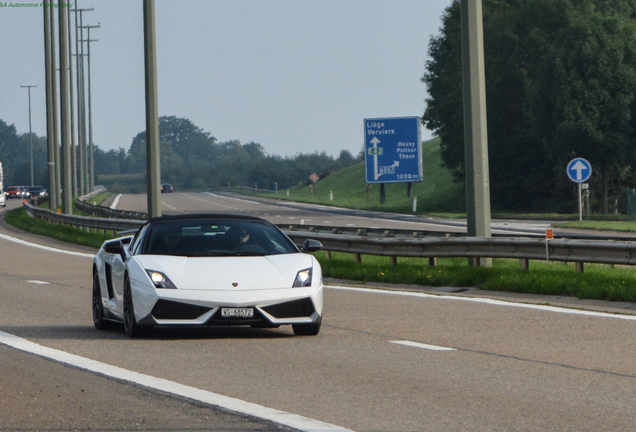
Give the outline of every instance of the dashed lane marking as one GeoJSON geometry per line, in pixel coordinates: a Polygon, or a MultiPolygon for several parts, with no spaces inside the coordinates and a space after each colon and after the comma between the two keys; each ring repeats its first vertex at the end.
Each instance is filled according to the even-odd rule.
{"type": "Polygon", "coordinates": [[[436,351],[454,351],[457,349],[451,348],[438,346],[425,344],[411,341],[390,341],[390,343],[408,346],[418,348],[436,351]]]}
{"type": "Polygon", "coordinates": [[[118,194],[120,195],[117,195],[110,207],[112,209],[116,209],[117,206],[122,195],[123,194],[118,194]]]}

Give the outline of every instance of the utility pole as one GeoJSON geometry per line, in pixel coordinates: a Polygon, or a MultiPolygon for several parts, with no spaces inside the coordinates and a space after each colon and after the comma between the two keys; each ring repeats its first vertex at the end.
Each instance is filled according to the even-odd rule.
{"type": "Polygon", "coordinates": [[[87,32],[88,39],[80,41],[83,42],[87,42],[88,76],[88,129],[89,133],[88,148],[88,161],[87,165],[88,183],[88,192],[90,193],[94,187],[94,147],[92,131],[91,87],[91,64],[90,60],[91,58],[90,54],[91,54],[90,48],[91,42],[99,41],[99,39],[90,39],[90,32],[91,28],[101,28],[100,24],[92,26],[82,26],[82,28],[86,28],[88,33],[87,32]]]}
{"type": "Polygon", "coordinates": [[[45,71],[46,103],[47,144],[48,176],[48,182],[50,197],[52,197],[52,190],[55,184],[54,165],[53,167],[52,149],[54,145],[53,136],[52,100],[52,95],[53,75],[51,63],[50,47],[51,43],[50,26],[50,17],[49,19],[50,10],[48,4],[43,4],[44,34],[45,71]]]}
{"type": "Polygon", "coordinates": [[[64,9],[64,0],[58,0],[59,40],[60,76],[60,117],[61,121],[60,125],[61,139],[61,165],[62,170],[61,177],[61,184],[62,190],[61,194],[62,210],[64,214],[73,214],[73,208],[72,204],[73,200],[71,172],[71,163],[69,104],[69,93],[68,42],[67,13],[64,9]]]}
{"type": "Polygon", "coordinates": [[[144,27],[144,49],[145,71],[146,117],[147,177],[147,189],[148,211],[149,218],[161,216],[160,188],[160,156],[157,88],[156,57],[155,16],[155,5],[154,0],[144,0],[143,5],[144,27]]]}
{"type": "Polygon", "coordinates": [[[88,188],[87,173],[87,159],[86,144],[87,140],[86,133],[86,102],[84,72],[84,56],[85,58],[83,43],[80,43],[83,38],[83,12],[93,11],[95,8],[86,8],[82,9],[77,7],[74,10],[75,14],[76,34],[76,45],[78,102],[78,122],[79,172],[79,194],[83,195],[89,192],[88,188]]]}
{"type": "Polygon", "coordinates": [[[74,122],[74,99],[73,88],[74,84],[73,80],[72,61],[73,56],[72,51],[71,19],[71,11],[70,7],[66,7],[67,13],[68,43],[69,65],[69,91],[70,113],[71,150],[71,161],[72,183],[72,194],[73,198],[78,197],[77,178],[76,153],[75,127],[74,122]]]}
{"type": "MultiPolygon", "coordinates": [[[[482,0],[461,0],[462,53],[465,157],[466,173],[467,229],[468,236],[477,237],[491,237],[491,231],[488,150],[486,108],[483,33],[482,0]]],[[[475,257],[469,259],[469,265],[482,266],[492,265],[492,258],[475,257]]]]}
{"type": "Polygon", "coordinates": [[[38,86],[36,85],[20,85],[20,87],[28,89],[28,93],[29,115],[29,124],[30,146],[30,177],[31,181],[30,185],[34,187],[34,174],[33,151],[33,138],[32,133],[31,98],[31,88],[38,86]]]}
{"type": "Polygon", "coordinates": [[[59,189],[57,178],[57,169],[56,160],[57,146],[56,125],[57,121],[56,108],[56,85],[55,72],[56,68],[54,40],[54,17],[50,10],[52,3],[43,3],[44,15],[45,51],[45,62],[47,90],[47,143],[48,165],[49,189],[49,206],[54,212],[58,205],[56,189],[59,189]]]}

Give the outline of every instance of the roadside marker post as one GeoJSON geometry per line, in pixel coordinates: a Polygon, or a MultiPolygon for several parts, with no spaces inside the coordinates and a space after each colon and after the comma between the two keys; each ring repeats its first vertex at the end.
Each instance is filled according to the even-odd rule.
{"type": "Polygon", "coordinates": [[[549,262],[549,240],[553,239],[553,230],[551,229],[547,229],[546,232],[546,261],[549,262]]]}

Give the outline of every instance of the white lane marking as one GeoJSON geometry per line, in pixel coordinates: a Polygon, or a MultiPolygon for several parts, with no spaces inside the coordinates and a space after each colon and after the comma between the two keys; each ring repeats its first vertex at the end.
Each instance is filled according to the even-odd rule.
{"type": "Polygon", "coordinates": [[[262,203],[244,199],[242,199],[231,197],[219,196],[221,195],[214,194],[210,192],[205,192],[205,193],[217,198],[221,198],[230,200],[234,200],[248,203],[258,205],[262,205],[262,203]]]}
{"type": "Polygon", "coordinates": [[[110,365],[62,351],[46,347],[19,337],[0,331],[0,343],[19,350],[108,377],[129,382],[152,389],[223,408],[228,410],[264,419],[293,428],[308,432],[353,432],[352,430],[293,414],[285,412],[188,386],[172,381],[143,374],[110,365]]]}
{"type": "MultiPolygon", "coordinates": [[[[316,209],[325,209],[330,211],[337,210],[352,210],[338,207],[325,206],[314,204],[306,204],[302,206],[305,211],[316,212],[316,209]]],[[[493,232],[504,234],[538,235],[536,232],[528,231],[511,231],[497,227],[498,223],[493,223],[493,232]]],[[[232,197],[221,196],[210,192],[204,192],[207,194],[219,198],[244,202],[259,205],[263,205],[263,203],[232,197]]],[[[454,224],[447,225],[442,223],[436,224],[433,226],[438,227],[451,228],[460,233],[465,232],[465,226],[458,226],[454,224]]],[[[414,221],[406,221],[387,218],[386,221],[393,222],[418,225],[427,224],[426,222],[414,221]]],[[[377,219],[371,216],[363,216],[347,215],[347,217],[368,220],[376,221],[377,219]]],[[[549,227],[549,224],[539,224],[536,229],[542,229],[545,227],[549,227]]],[[[214,203],[214,204],[233,209],[234,210],[240,210],[230,206],[214,203]]],[[[525,228],[519,227],[518,229],[529,230],[533,228],[525,228]]],[[[419,229],[427,230],[431,228],[423,228],[420,226],[419,229]]],[[[349,226],[355,226],[352,224],[346,224],[349,226]]],[[[406,215],[410,217],[413,215],[406,215]]],[[[428,219],[433,220],[433,218],[429,218],[428,219]]]]}
{"type": "Polygon", "coordinates": [[[326,286],[324,287],[337,290],[362,292],[378,294],[416,297],[443,300],[463,301],[500,306],[515,307],[567,314],[619,319],[625,320],[636,321],[636,315],[628,315],[589,311],[585,310],[571,309],[564,307],[549,306],[514,302],[482,298],[428,294],[417,292],[408,292],[377,289],[360,288],[337,286],[326,286]]]}
{"type": "Polygon", "coordinates": [[[60,249],[41,245],[33,243],[13,237],[2,234],[0,234],[0,238],[20,244],[41,249],[49,251],[67,254],[77,256],[92,258],[94,258],[95,254],[91,254],[60,249]]]}
{"type": "Polygon", "coordinates": [[[34,283],[32,284],[46,285],[50,284],[50,282],[35,280],[29,280],[26,282],[34,283]]]}
{"type": "Polygon", "coordinates": [[[436,351],[454,351],[457,349],[451,348],[438,346],[425,344],[411,341],[390,341],[390,343],[402,345],[419,348],[436,351]]]}
{"type": "Polygon", "coordinates": [[[232,210],[238,211],[238,209],[237,208],[222,204],[212,201],[202,199],[192,195],[187,195],[188,197],[196,200],[201,201],[207,204],[211,204],[213,205],[231,209],[232,210]]]}
{"type": "Polygon", "coordinates": [[[123,194],[118,194],[120,195],[117,195],[110,207],[112,209],[116,209],[117,206],[120,199],[122,195],[123,194]]]}
{"type": "Polygon", "coordinates": [[[178,209],[166,203],[166,202],[162,200],[161,203],[165,206],[172,210],[182,213],[186,213],[185,212],[178,209]]]}

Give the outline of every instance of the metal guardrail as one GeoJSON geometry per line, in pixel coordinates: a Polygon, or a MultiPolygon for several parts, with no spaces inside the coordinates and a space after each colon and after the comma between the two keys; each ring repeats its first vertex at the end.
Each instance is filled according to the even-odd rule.
{"type": "MultiPolygon", "coordinates": [[[[593,263],[627,265],[636,265],[636,242],[622,241],[563,239],[554,239],[550,240],[518,237],[495,238],[414,236],[411,230],[411,237],[403,236],[393,236],[365,235],[364,229],[354,235],[347,233],[343,234],[331,227],[332,232],[320,232],[304,225],[279,226],[299,246],[308,238],[321,241],[329,259],[331,252],[342,252],[355,254],[358,261],[362,255],[390,256],[392,264],[397,265],[397,257],[412,257],[429,258],[429,265],[435,265],[436,258],[445,257],[464,257],[468,258],[481,257],[520,259],[522,269],[528,269],[529,260],[545,260],[576,263],[578,272],[583,272],[583,263],[593,263]]],[[[57,213],[24,203],[25,210],[34,217],[47,220],[52,223],[64,224],[90,230],[117,231],[138,229],[145,221],[126,219],[84,217],[57,213]]]]}
{"type": "Polygon", "coordinates": [[[131,219],[144,221],[148,219],[147,213],[112,209],[108,207],[92,204],[86,201],[106,191],[103,187],[79,198],[76,202],[76,208],[83,212],[104,218],[131,219]]]}
{"type": "MultiPolygon", "coordinates": [[[[423,237],[466,237],[466,232],[457,232],[405,229],[368,228],[328,226],[322,225],[292,224],[285,224],[278,227],[289,229],[291,231],[304,231],[374,237],[416,238],[423,237]]],[[[566,231],[560,234],[555,233],[553,237],[564,239],[595,240],[630,241],[636,241],[636,237],[606,232],[602,234],[575,232],[571,231],[566,231]]],[[[509,237],[532,238],[544,239],[546,234],[544,230],[533,232],[526,230],[518,229],[519,234],[501,233],[492,232],[492,237],[511,238],[509,237]]],[[[512,231],[509,227],[507,231],[512,231]]]]}
{"type": "Polygon", "coordinates": [[[545,260],[577,263],[577,271],[583,272],[583,263],[594,263],[628,265],[636,265],[636,242],[559,239],[550,240],[529,238],[485,238],[465,237],[445,238],[439,237],[409,238],[381,238],[283,230],[299,246],[305,239],[310,238],[321,241],[324,250],[349,253],[360,255],[364,254],[391,257],[393,264],[397,264],[397,257],[420,257],[433,259],[428,262],[434,266],[434,259],[442,257],[464,257],[469,258],[482,257],[520,259],[522,269],[528,269],[528,260],[545,260]]]}
{"type": "Polygon", "coordinates": [[[104,218],[110,218],[134,220],[143,221],[147,220],[147,213],[112,209],[108,207],[90,204],[91,203],[80,201],[76,201],[76,207],[83,212],[98,216],[104,218]]]}
{"type": "Polygon", "coordinates": [[[96,186],[96,189],[93,191],[78,198],[78,201],[84,202],[104,192],[106,192],[106,188],[102,186],[96,186]]]}
{"type": "Polygon", "coordinates": [[[86,229],[89,231],[102,231],[105,233],[110,230],[114,236],[119,231],[137,229],[143,225],[144,221],[128,219],[107,218],[93,217],[86,217],[57,213],[50,210],[37,207],[24,202],[23,206],[28,213],[35,218],[39,219],[43,219],[51,223],[68,225],[82,229],[86,229]]]}

